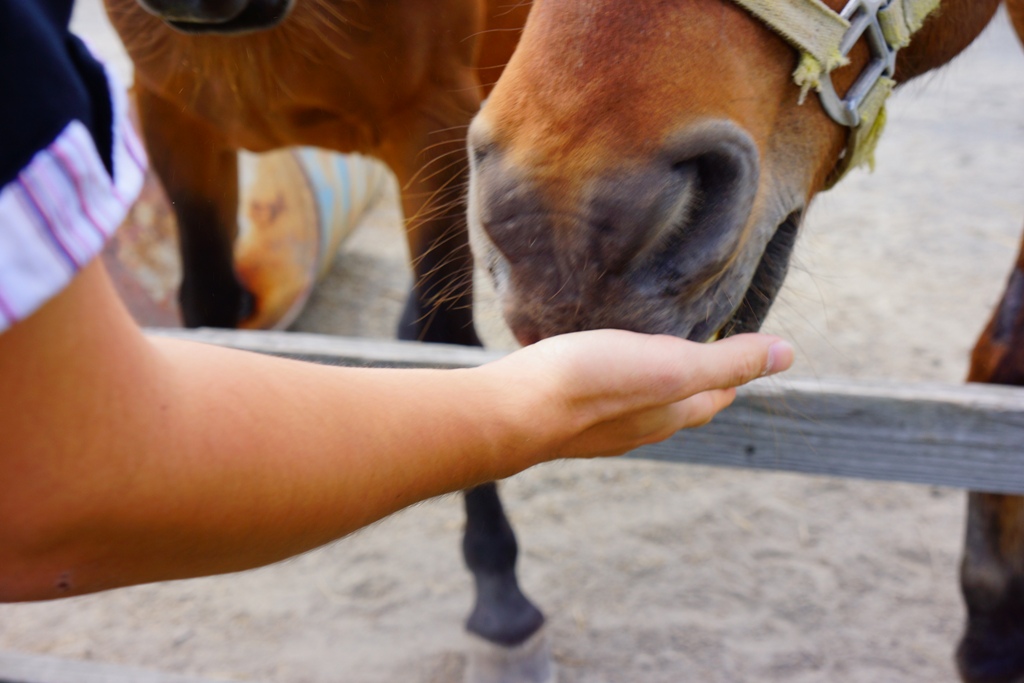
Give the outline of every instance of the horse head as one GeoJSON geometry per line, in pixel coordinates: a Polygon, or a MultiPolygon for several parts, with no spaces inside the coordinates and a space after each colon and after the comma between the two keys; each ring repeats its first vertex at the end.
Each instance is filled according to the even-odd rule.
{"type": "Polygon", "coordinates": [[[208,33],[235,34],[271,28],[281,22],[289,12],[294,0],[137,0],[141,7],[164,21],[170,26],[184,33],[208,33]]]}
{"type": "MultiPolygon", "coordinates": [[[[804,211],[815,194],[828,186],[851,155],[851,128],[835,121],[815,94],[794,84],[794,70],[802,67],[801,53],[739,0],[635,0],[538,0],[516,52],[471,128],[470,224],[475,252],[491,273],[509,325],[522,343],[573,330],[610,327],[676,335],[697,340],[759,328],[781,284],[804,211]]],[[[953,57],[989,21],[997,3],[946,0],[939,20],[933,16],[887,69],[892,81],[906,80],[953,57]],[[955,22],[961,22],[957,31],[939,30],[955,22]]],[[[840,100],[880,61],[874,34],[867,30],[825,71],[840,100]]],[[[831,12],[838,17],[847,0],[826,0],[831,12]]]]}

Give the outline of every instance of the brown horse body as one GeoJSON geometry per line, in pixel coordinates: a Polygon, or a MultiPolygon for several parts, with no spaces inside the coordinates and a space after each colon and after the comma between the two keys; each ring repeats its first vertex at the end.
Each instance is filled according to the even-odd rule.
{"type": "MultiPolygon", "coordinates": [[[[416,264],[416,287],[405,316],[405,336],[471,344],[478,344],[469,313],[469,253],[464,238],[462,195],[466,170],[463,149],[466,124],[479,107],[485,84],[493,82],[512,51],[528,7],[509,7],[484,0],[446,0],[442,2],[357,2],[350,0],[303,0],[294,4],[284,19],[262,30],[220,34],[216,23],[200,24],[202,33],[179,31],[132,0],[106,0],[108,13],[135,64],[136,100],[151,160],[175,208],[182,237],[183,279],[180,299],[186,324],[234,327],[253,317],[255,302],[239,285],[231,267],[231,248],[237,229],[237,150],[263,151],[298,144],[375,156],[390,166],[402,185],[410,248],[416,264]]],[[[151,9],[175,16],[196,5],[213,13],[229,0],[166,1],[151,9]]],[[[252,5],[274,0],[251,0],[252,5]]]]}
{"type": "MultiPolygon", "coordinates": [[[[471,129],[470,227],[476,256],[490,268],[510,328],[523,343],[564,332],[603,326],[704,338],[758,327],[779,288],[803,211],[833,175],[848,140],[848,130],[831,120],[814,96],[802,103],[792,77],[798,54],[775,33],[734,1],[601,0],[537,0],[517,51],[471,129]]],[[[971,493],[961,578],[969,621],[956,658],[965,681],[1011,683],[1024,681],[1024,497],[971,493]]],[[[980,34],[998,8],[999,0],[945,0],[898,56],[895,79],[899,84],[948,62],[980,34]]],[[[1024,250],[1000,304],[973,352],[970,381],[1024,385],[1024,250]]],[[[838,92],[845,92],[870,58],[863,41],[850,53],[851,63],[833,73],[838,92]]],[[[1024,1],[1006,1],[1018,34],[1024,36],[1024,1]]],[[[847,0],[824,0],[831,9],[841,11],[847,0]]]]}

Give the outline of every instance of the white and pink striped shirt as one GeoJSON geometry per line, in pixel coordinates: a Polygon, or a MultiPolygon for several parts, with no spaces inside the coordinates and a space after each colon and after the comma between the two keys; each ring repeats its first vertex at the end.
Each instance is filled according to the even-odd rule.
{"type": "Polygon", "coordinates": [[[147,161],[143,146],[127,118],[124,92],[107,70],[108,89],[111,94],[114,117],[113,155],[113,178],[107,171],[88,129],[80,121],[72,120],[49,146],[39,151],[13,181],[0,188],[0,333],[30,315],[67,285],[79,270],[99,254],[106,242],[123,220],[142,187],[147,161]]]}

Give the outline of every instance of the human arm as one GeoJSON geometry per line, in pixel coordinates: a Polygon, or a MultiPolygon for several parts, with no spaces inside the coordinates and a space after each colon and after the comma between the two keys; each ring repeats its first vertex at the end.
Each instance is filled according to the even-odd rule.
{"type": "MultiPolygon", "coordinates": [[[[462,370],[395,370],[331,368],[191,343],[145,337],[126,313],[97,261],[34,315],[0,335],[0,600],[46,599],[139,583],[234,571],[267,564],[329,542],[419,500],[508,476],[544,460],[618,453],[706,421],[733,398],[732,386],[763,374],[774,338],[752,335],[708,345],[614,331],[591,332],[548,340],[481,368],[462,370]]],[[[792,358],[787,346],[775,344],[773,370],[786,369],[792,358]]]]}

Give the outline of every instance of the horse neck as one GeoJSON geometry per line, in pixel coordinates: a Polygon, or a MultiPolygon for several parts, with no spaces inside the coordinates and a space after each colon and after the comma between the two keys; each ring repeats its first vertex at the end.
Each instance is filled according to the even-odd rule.
{"type": "Polygon", "coordinates": [[[900,52],[897,65],[896,80],[903,83],[949,62],[974,41],[993,18],[1001,0],[944,0],[934,14],[914,37],[910,45],[900,52]]]}

